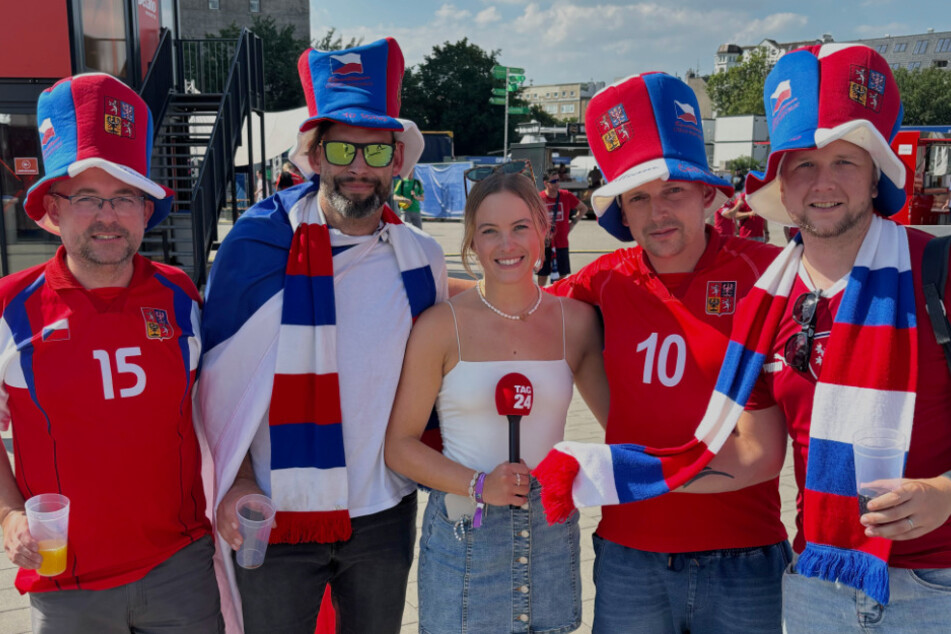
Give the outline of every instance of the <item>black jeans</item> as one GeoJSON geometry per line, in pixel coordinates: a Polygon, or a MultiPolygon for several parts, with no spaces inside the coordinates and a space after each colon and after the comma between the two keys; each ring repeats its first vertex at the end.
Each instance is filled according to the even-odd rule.
{"type": "Polygon", "coordinates": [[[320,605],[327,583],[331,584],[332,598],[337,620],[337,632],[386,634],[400,631],[409,571],[412,564],[416,534],[417,495],[414,491],[393,508],[374,514],[352,519],[352,537],[344,542],[329,543],[273,544],[268,546],[264,564],[257,569],[247,570],[236,566],[236,577],[242,600],[245,634],[313,634],[320,605]]]}
{"type": "Polygon", "coordinates": [[[225,631],[220,608],[220,597],[212,563],[214,545],[210,536],[205,536],[180,550],[150,571],[140,580],[105,590],[68,590],[30,594],[33,633],[40,634],[127,634],[134,632],[145,634],[217,634],[225,631]]]}

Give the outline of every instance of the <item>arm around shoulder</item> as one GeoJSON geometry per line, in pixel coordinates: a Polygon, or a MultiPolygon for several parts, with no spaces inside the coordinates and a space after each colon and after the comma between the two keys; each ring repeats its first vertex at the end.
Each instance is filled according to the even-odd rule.
{"type": "Polygon", "coordinates": [[[747,410],[742,413],[735,428],[719,452],[701,472],[679,489],[680,492],[695,493],[718,493],[739,490],[777,477],[782,468],[785,457],[787,442],[785,419],[778,405],[759,410],[747,410]]]}

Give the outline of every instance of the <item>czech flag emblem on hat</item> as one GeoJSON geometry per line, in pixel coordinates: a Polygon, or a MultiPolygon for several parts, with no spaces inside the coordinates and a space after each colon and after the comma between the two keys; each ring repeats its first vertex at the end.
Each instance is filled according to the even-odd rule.
{"type": "Polygon", "coordinates": [[[907,171],[890,146],[901,124],[903,110],[898,89],[889,65],[881,55],[867,46],[856,44],[825,44],[795,50],[781,57],[768,76],[764,86],[764,102],[770,134],[771,148],[765,173],[750,172],[746,182],[747,202],[760,216],[784,224],[792,224],[782,202],[778,175],[783,157],[790,151],[821,148],[837,140],[848,141],[866,150],[881,173],[877,196],[872,200],[875,210],[887,217],[901,209],[905,201],[904,185],[907,171]]]}
{"type": "Polygon", "coordinates": [[[401,49],[394,38],[386,38],[363,46],[337,51],[319,51],[311,48],[303,52],[298,61],[298,68],[310,117],[300,125],[297,145],[291,153],[291,159],[308,179],[314,175],[307,154],[316,126],[322,121],[333,121],[356,127],[395,131],[396,141],[404,143],[404,158],[401,175],[407,178],[424,150],[424,140],[415,123],[399,118],[404,61],[401,49]]]}
{"type": "Polygon", "coordinates": [[[592,194],[591,201],[601,226],[621,241],[633,241],[633,236],[623,223],[617,196],[654,180],[671,180],[701,182],[716,187],[717,193],[707,211],[711,213],[734,193],[729,183],[713,174],[708,167],[699,107],[694,91],[678,78],[662,73],[654,72],[633,76],[603,89],[592,98],[586,112],[586,127],[589,145],[607,183],[592,194]]]}
{"type": "Polygon", "coordinates": [[[31,187],[23,204],[27,214],[43,228],[55,234],[60,233],[47,216],[43,200],[53,182],[76,176],[89,168],[99,168],[121,181],[140,190],[154,202],[154,210],[146,229],[151,229],[168,216],[173,199],[173,191],[149,179],[153,139],[153,122],[151,112],[137,93],[116,78],[103,73],[89,73],[63,79],[41,93],[37,105],[37,118],[45,172],[44,177],[31,187]]]}

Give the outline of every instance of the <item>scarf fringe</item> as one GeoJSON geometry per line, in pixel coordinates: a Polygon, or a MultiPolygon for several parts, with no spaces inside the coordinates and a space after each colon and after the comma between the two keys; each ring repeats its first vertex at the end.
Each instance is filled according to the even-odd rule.
{"type": "Polygon", "coordinates": [[[572,495],[572,488],[574,480],[579,471],[580,466],[577,460],[566,454],[552,449],[533,471],[532,475],[542,484],[541,497],[548,524],[552,525],[565,522],[576,510],[572,495]]]}
{"type": "Polygon", "coordinates": [[[276,524],[272,530],[269,541],[270,544],[329,543],[349,540],[352,534],[352,528],[349,514],[347,510],[338,510],[321,512],[302,512],[278,511],[275,518],[276,524]]]}
{"type": "Polygon", "coordinates": [[[813,577],[832,582],[840,582],[850,587],[860,589],[873,599],[883,605],[887,605],[890,595],[888,568],[887,563],[875,556],[863,552],[807,543],[806,548],[795,563],[796,573],[806,577],[813,577]]]}

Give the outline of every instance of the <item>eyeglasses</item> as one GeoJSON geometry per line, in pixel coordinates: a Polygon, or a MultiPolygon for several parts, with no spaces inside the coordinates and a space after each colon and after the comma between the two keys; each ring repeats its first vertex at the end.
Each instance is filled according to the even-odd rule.
{"type": "Polygon", "coordinates": [[[549,179],[547,182],[551,184],[555,184],[561,181],[560,180],[559,178],[552,178],[554,179],[549,179]]]}
{"type": "Polygon", "coordinates": [[[105,198],[83,194],[71,196],[62,195],[56,192],[51,192],[51,195],[69,201],[71,207],[77,211],[87,213],[91,213],[102,209],[103,205],[108,202],[117,214],[128,214],[136,212],[142,209],[145,198],[144,196],[121,196],[110,198],[105,198]]]}
{"type": "Polygon", "coordinates": [[[469,182],[478,182],[497,172],[508,174],[517,173],[522,174],[534,182],[534,175],[530,160],[515,160],[493,165],[481,165],[470,168],[464,172],[464,179],[466,187],[466,195],[468,195],[468,190],[469,182]]]}
{"type": "Polygon", "coordinates": [[[357,149],[362,150],[365,163],[370,167],[381,168],[390,165],[394,157],[395,143],[355,143],[340,141],[321,141],[320,144],[323,148],[328,162],[337,166],[349,166],[355,158],[357,149]]]}
{"type": "Polygon", "coordinates": [[[821,291],[818,290],[800,295],[793,304],[792,317],[795,323],[801,327],[801,331],[792,335],[787,341],[784,347],[784,359],[786,364],[798,371],[804,373],[808,371],[814,341],[817,312],[821,291]]]}

